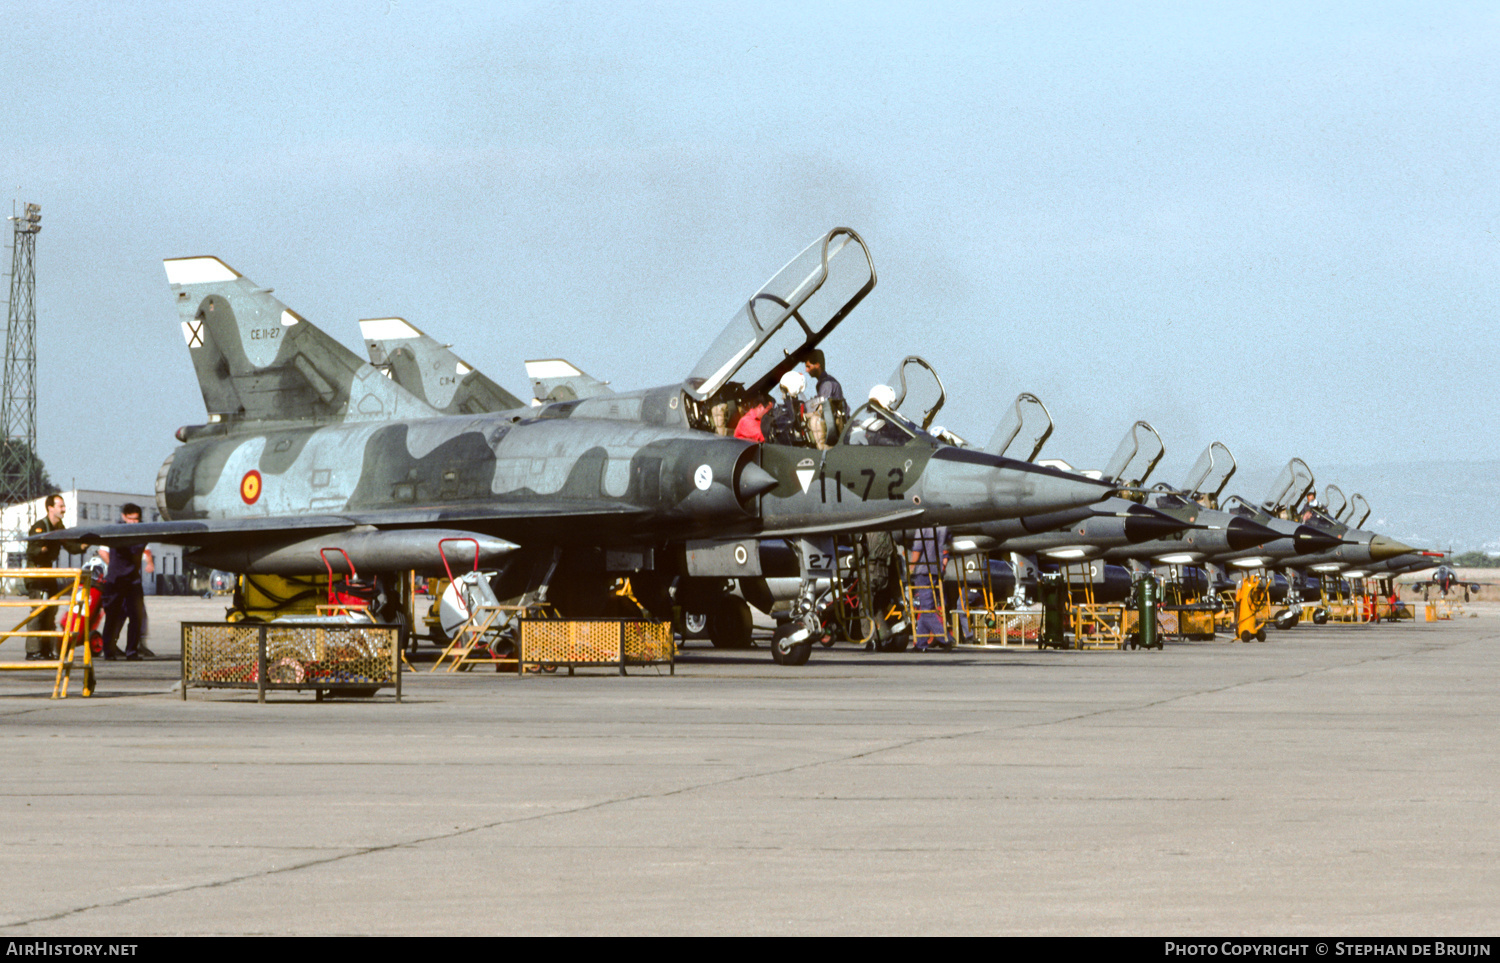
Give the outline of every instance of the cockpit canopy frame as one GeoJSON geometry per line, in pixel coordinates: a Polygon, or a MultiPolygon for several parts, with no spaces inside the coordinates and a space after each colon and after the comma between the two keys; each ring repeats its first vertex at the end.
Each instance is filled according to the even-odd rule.
{"type": "Polygon", "coordinates": [[[695,402],[708,403],[748,368],[748,373],[737,380],[745,397],[769,393],[784,373],[795,367],[841,322],[876,285],[875,270],[866,245],[853,229],[838,226],[808,246],[767,282],[739,310],[694,367],[682,387],[695,402]],[[788,321],[796,321],[795,327],[787,328],[788,321]]]}

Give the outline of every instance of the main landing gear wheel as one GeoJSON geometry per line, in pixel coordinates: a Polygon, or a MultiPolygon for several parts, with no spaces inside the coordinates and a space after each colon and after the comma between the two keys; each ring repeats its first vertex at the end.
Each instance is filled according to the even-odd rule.
{"type": "Polygon", "coordinates": [[[752,641],[753,618],[748,603],[736,596],[724,595],[714,600],[707,614],[709,634],[713,647],[728,649],[749,649],[752,641]]]}
{"type": "Polygon", "coordinates": [[[795,622],[780,626],[774,632],[771,648],[773,661],[781,665],[797,667],[805,665],[809,660],[813,643],[804,626],[795,622]]]}

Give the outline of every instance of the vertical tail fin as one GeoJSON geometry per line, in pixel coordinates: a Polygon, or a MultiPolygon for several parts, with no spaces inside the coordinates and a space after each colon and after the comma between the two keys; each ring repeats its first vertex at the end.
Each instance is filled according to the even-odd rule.
{"type": "Polygon", "coordinates": [[[429,405],[445,414],[477,414],[525,407],[525,403],[465,362],[449,349],[401,318],[362,319],[359,323],[371,362],[388,373],[396,383],[429,405]]]}
{"type": "Polygon", "coordinates": [[[178,308],[182,328],[210,417],[227,423],[299,420],[329,423],[429,416],[437,413],[271,295],[270,289],[259,287],[214,256],[164,260],[164,264],[178,308]]]}
{"type": "Polygon", "coordinates": [[[563,359],[544,359],[525,362],[527,373],[532,383],[536,400],[543,402],[567,401],[613,394],[607,382],[602,382],[583,372],[575,366],[563,359]]]}

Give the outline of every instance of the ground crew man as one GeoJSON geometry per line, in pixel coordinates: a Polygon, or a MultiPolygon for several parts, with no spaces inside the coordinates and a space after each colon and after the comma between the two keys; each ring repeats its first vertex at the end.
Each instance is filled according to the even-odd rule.
{"type": "Polygon", "coordinates": [[[838,436],[847,420],[849,408],[840,383],[826,371],[824,352],[820,349],[813,349],[803,363],[808,375],[812,378],[815,388],[812,406],[823,418],[824,430],[813,439],[820,449],[827,449],[838,436]]]}
{"type": "MultiPolygon", "coordinates": [[[[62,518],[66,507],[61,494],[54,493],[47,496],[45,503],[46,516],[30,527],[28,534],[33,537],[64,528],[62,518]]],[[[26,545],[27,567],[36,568],[55,568],[62,545],[58,542],[31,541],[26,545]]],[[[38,637],[28,636],[26,644],[26,660],[55,660],[59,654],[59,639],[50,637],[38,637]]],[[[64,587],[59,579],[30,579],[27,587],[31,599],[49,599],[64,587]]],[[[57,631],[57,606],[48,606],[33,621],[34,627],[41,631],[57,631]]]]}
{"type": "MultiPolygon", "coordinates": [[[[129,621],[125,659],[132,661],[155,657],[144,642],[146,614],[142,581],[142,573],[154,573],[154,558],[144,542],[112,549],[102,548],[98,552],[108,565],[100,603],[106,614],[104,636],[104,658],[114,660],[122,657],[117,645],[121,628],[129,621]]],[[[121,523],[136,524],[141,522],[142,510],[138,505],[127,503],[121,507],[121,523]]]]}

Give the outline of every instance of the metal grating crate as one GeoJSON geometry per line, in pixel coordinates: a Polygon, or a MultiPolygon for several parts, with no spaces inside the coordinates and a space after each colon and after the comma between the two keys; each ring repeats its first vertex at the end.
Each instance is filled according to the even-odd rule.
{"type": "Polygon", "coordinates": [[[380,688],[394,687],[400,701],[401,653],[405,631],[401,626],[332,619],[285,623],[182,623],[182,699],[190,687],[256,689],[262,703],[268,690],[313,690],[320,701],[327,694],[371,694],[380,688]]]}
{"type": "Polygon", "coordinates": [[[647,620],[610,619],[569,620],[521,619],[519,657],[522,673],[528,665],[549,668],[567,667],[570,675],[578,667],[616,667],[623,676],[628,665],[667,664],[675,675],[675,649],[670,622],[647,620]]]}

